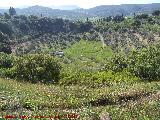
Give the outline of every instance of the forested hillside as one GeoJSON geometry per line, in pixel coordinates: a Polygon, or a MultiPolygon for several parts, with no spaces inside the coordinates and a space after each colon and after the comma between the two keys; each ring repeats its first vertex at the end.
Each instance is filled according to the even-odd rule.
{"type": "Polygon", "coordinates": [[[82,39],[89,40],[89,41],[98,40],[100,41],[100,38],[98,32],[101,34],[105,44],[109,45],[115,51],[121,48],[125,49],[126,51],[132,48],[140,48],[149,44],[158,42],[159,38],[160,25],[159,14],[159,10],[156,11],[152,12],[153,15],[144,14],[136,15],[136,14],[132,17],[124,17],[123,14],[121,15],[106,17],[96,20],[90,20],[88,17],[86,21],[74,21],[66,20],[59,18],[55,18],[39,17],[31,15],[31,16],[18,15],[14,15],[10,16],[10,15],[6,13],[0,16],[1,43],[2,49],[4,45],[7,50],[11,49],[13,53],[17,54],[28,53],[39,53],[45,51],[41,49],[47,49],[49,53],[49,49],[55,50],[56,49],[63,49],[82,39]]]}
{"type": "Polygon", "coordinates": [[[104,17],[111,16],[120,15],[122,14],[126,16],[133,15],[135,13],[150,13],[155,10],[160,9],[160,3],[154,3],[152,4],[130,4],[114,5],[108,5],[98,6],[87,10],[88,13],[94,15],[103,17],[106,16],[104,17]]]}

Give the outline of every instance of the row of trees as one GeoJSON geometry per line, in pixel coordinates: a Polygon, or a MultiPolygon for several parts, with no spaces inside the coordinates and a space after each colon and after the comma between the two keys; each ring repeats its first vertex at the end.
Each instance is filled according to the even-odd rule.
{"type": "MultiPolygon", "coordinates": [[[[96,20],[96,22],[111,22],[109,21],[117,22],[121,22],[125,20],[125,16],[122,14],[123,15],[110,16],[96,20]]],[[[145,19],[149,18],[149,15],[147,14],[138,14],[137,16],[135,12],[134,14],[134,18],[137,19],[145,19]]],[[[156,10],[152,12],[152,15],[155,16],[160,16],[160,10],[156,10]]],[[[87,20],[88,22],[88,17],[87,20]]]]}

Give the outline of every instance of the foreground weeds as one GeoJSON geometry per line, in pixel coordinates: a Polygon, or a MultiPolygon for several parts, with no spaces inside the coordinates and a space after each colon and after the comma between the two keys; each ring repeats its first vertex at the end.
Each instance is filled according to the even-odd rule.
{"type": "Polygon", "coordinates": [[[112,86],[101,86],[97,87],[81,86],[75,85],[77,86],[62,86],[48,85],[38,84],[22,83],[12,80],[0,79],[0,112],[1,116],[10,115],[22,115],[33,116],[38,115],[45,116],[49,116],[57,114],[57,112],[64,114],[75,113],[80,116],[79,119],[84,120],[98,120],[100,113],[105,111],[109,113],[113,120],[119,119],[122,120],[136,119],[157,120],[160,118],[160,82],[145,82],[123,83],[113,83],[112,86]]]}

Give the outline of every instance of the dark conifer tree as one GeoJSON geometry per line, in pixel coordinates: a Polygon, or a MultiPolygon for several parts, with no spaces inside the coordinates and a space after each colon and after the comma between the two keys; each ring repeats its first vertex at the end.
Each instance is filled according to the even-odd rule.
{"type": "Polygon", "coordinates": [[[10,7],[9,12],[10,16],[12,16],[16,15],[16,10],[12,7],[10,7]]]}

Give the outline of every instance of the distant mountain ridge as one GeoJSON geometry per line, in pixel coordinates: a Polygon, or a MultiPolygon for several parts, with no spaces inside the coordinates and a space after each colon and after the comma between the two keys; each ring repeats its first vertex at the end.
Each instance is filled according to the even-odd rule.
{"type": "Polygon", "coordinates": [[[104,5],[95,7],[87,10],[89,14],[93,14],[99,16],[108,16],[112,15],[114,16],[120,14],[128,15],[132,15],[134,13],[145,13],[143,12],[149,13],[155,10],[160,9],[160,3],[154,3],[150,4],[130,4],[114,5],[104,5]]]}
{"type": "Polygon", "coordinates": [[[22,15],[22,14],[29,15],[34,15],[41,16],[41,15],[45,17],[56,17],[70,19],[80,19],[88,17],[94,17],[92,16],[91,16],[85,13],[79,13],[74,10],[66,10],[54,9],[47,7],[40,6],[36,5],[37,6],[34,6],[22,9],[16,9],[17,13],[17,14],[22,15]]]}
{"type": "MultiPolygon", "coordinates": [[[[95,8],[85,9],[80,8],[77,6],[63,6],[63,8],[56,9],[52,9],[57,7],[50,8],[48,7],[38,6],[39,5],[29,7],[27,8],[20,9],[16,9],[18,15],[33,15],[42,16],[40,15],[47,17],[56,17],[70,19],[83,19],[89,17],[87,18],[100,17],[105,17],[110,16],[121,15],[122,14],[126,16],[131,15],[132,15],[135,13],[150,13],[155,10],[159,9],[160,11],[160,3],[154,3],[150,4],[131,4],[113,5],[104,5],[93,7],[95,8]],[[67,10],[62,10],[62,9],[66,9],[67,10]]],[[[0,13],[8,12],[8,10],[2,9],[0,9],[0,13]]]]}

